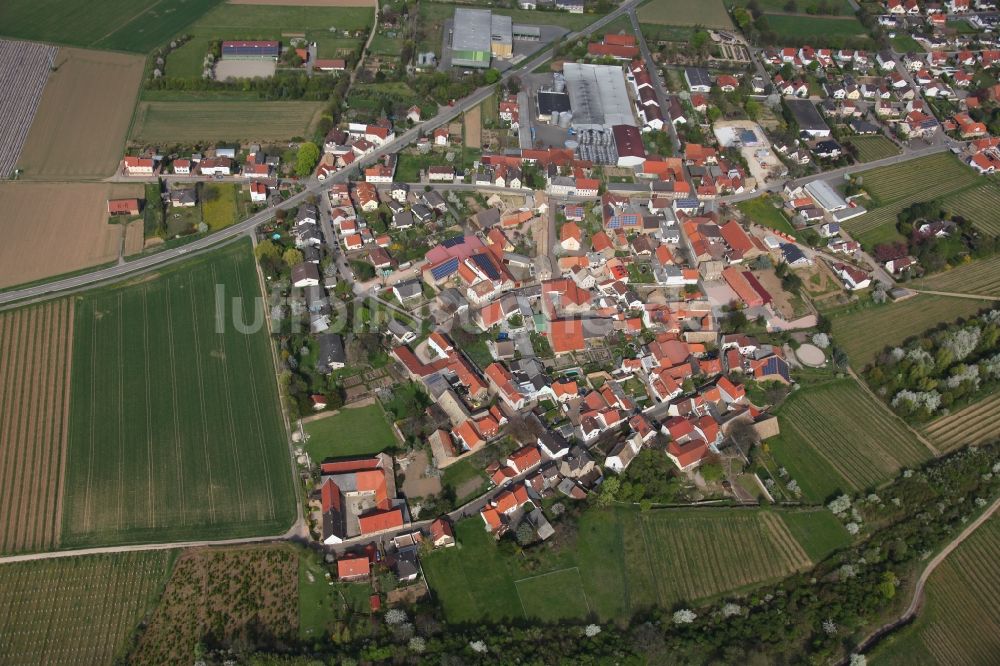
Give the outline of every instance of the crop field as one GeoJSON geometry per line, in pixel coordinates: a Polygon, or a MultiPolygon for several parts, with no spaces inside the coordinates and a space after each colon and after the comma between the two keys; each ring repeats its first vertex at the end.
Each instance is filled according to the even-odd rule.
{"type": "Polygon", "coordinates": [[[1000,255],[986,259],[977,260],[912,282],[912,287],[918,289],[980,295],[991,297],[1000,297],[1000,255]]]}
{"type": "Polygon", "coordinates": [[[876,161],[900,154],[900,149],[892,140],[885,136],[881,135],[875,135],[873,136],[859,136],[851,137],[849,141],[857,148],[859,161],[864,162],[876,161]]]}
{"type": "Polygon", "coordinates": [[[365,6],[351,6],[328,4],[324,6],[294,6],[290,3],[271,2],[266,4],[221,4],[204,15],[186,30],[191,39],[167,56],[165,73],[169,76],[200,79],[204,59],[213,40],[279,40],[287,44],[292,34],[305,36],[308,41],[317,43],[319,58],[341,57],[340,48],[353,49],[363,43],[372,24],[374,13],[371,2],[365,6]],[[365,35],[357,37],[352,36],[359,30],[365,35]],[[351,38],[344,38],[344,31],[351,33],[351,38]]]}
{"type": "Polygon", "coordinates": [[[54,67],[42,96],[41,102],[17,165],[24,172],[20,177],[28,179],[96,179],[113,175],[121,158],[144,65],[140,56],[65,48],[59,50],[54,67]]]}
{"type": "Polygon", "coordinates": [[[285,141],[295,137],[310,136],[323,106],[322,102],[261,102],[196,101],[192,102],[141,102],[138,107],[131,140],[138,143],[227,141],[234,142],[264,142],[285,141]]]}
{"type": "Polygon", "coordinates": [[[783,512],[706,509],[661,510],[642,513],[631,509],[587,510],[580,519],[578,536],[570,546],[532,551],[529,562],[503,555],[477,516],[456,524],[456,535],[462,547],[436,552],[421,560],[431,588],[441,602],[449,621],[534,617],[551,620],[585,617],[592,612],[605,621],[656,606],[668,608],[681,601],[692,602],[746,589],[779,578],[806,567],[849,541],[843,528],[829,525],[831,519],[813,512],[801,514],[816,519],[808,532],[801,517],[786,523],[783,512]],[[733,542],[746,546],[738,550],[732,547],[733,542]]]}
{"type": "Polygon", "coordinates": [[[913,664],[951,666],[995,663],[1000,650],[1000,606],[996,602],[1000,589],[1000,517],[994,514],[951,553],[931,574],[925,588],[925,601],[915,621],[887,639],[868,657],[868,663],[874,666],[909,666],[913,664]]]}
{"type": "Polygon", "coordinates": [[[854,16],[836,17],[802,15],[766,14],[768,24],[780,39],[809,39],[815,41],[820,41],[832,37],[862,37],[868,35],[865,28],[854,16]]]}
{"type": "Polygon", "coordinates": [[[940,450],[949,451],[967,445],[977,444],[997,438],[1000,434],[1000,394],[994,394],[965,407],[951,414],[936,419],[924,427],[924,432],[940,450]]]}
{"type": "Polygon", "coordinates": [[[142,279],[98,290],[76,298],[69,445],[62,526],[63,545],[83,546],[283,533],[295,516],[286,432],[279,407],[268,333],[262,322],[259,284],[248,243],[240,243],[142,279]]]}
{"type": "Polygon", "coordinates": [[[465,114],[464,133],[464,137],[465,147],[469,148],[478,149],[482,148],[482,115],[483,117],[482,105],[478,105],[465,114]]]}
{"type": "Polygon", "coordinates": [[[899,302],[865,308],[842,314],[830,315],[833,325],[833,337],[836,343],[847,352],[851,365],[857,369],[866,368],[886,346],[894,346],[943,322],[948,322],[974,313],[990,305],[989,301],[966,298],[921,294],[899,302]]]}
{"type": "Polygon", "coordinates": [[[62,509],[60,489],[66,454],[70,358],[72,343],[73,304],[70,299],[61,299],[0,314],[0,402],[4,407],[0,416],[0,553],[47,550],[59,545],[59,519],[62,509]]]}
{"type": "Polygon", "coordinates": [[[344,407],[336,414],[308,421],[304,425],[308,438],[305,448],[316,463],[330,457],[339,457],[372,454],[397,446],[397,442],[382,407],[377,403],[359,407],[344,407]]]}
{"type": "Polygon", "coordinates": [[[0,185],[0,234],[3,238],[0,248],[0,288],[37,281],[99,265],[115,260],[118,255],[123,226],[107,224],[106,198],[117,196],[142,196],[142,185],[97,183],[45,183],[7,182],[0,185]]]}
{"type": "Polygon", "coordinates": [[[0,95],[7,101],[0,112],[0,179],[8,179],[13,171],[38,107],[50,70],[59,49],[46,45],[18,42],[0,39],[0,95]]]}
{"type": "Polygon", "coordinates": [[[956,195],[946,198],[943,202],[944,208],[949,212],[960,216],[972,222],[975,227],[985,234],[996,237],[1000,235],[1000,184],[991,179],[981,183],[956,195]]]}
{"type": "Polygon", "coordinates": [[[109,664],[122,654],[135,627],[152,607],[168,575],[173,554],[167,550],[52,559],[0,565],[0,663],[12,666],[42,664],[54,665],[109,664]]]}
{"type": "MultiPolygon", "coordinates": [[[[819,3],[818,0],[802,0],[796,3],[797,5],[795,12],[788,12],[787,6],[788,6],[787,0],[757,0],[757,4],[763,12],[806,13],[811,8],[817,7],[819,3]]],[[[849,0],[833,0],[827,5],[835,5],[838,11],[837,16],[851,16],[854,12],[849,0]]],[[[731,7],[740,6],[745,7],[749,4],[749,0],[726,0],[726,4],[731,7]]]]}
{"type": "Polygon", "coordinates": [[[963,190],[980,182],[979,177],[950,153],[941,153],[893,165],[859,172],[863,177],[863,185],[877,205],[867,213],[844,223],[845,228],[866,247],[882,242],[900,239],[895,227],[898,213],[904,208],[914,203],[943,197],[963,190]]]}
{"type": "Polygon", "coordinates": [[[861,491],[877,485],[895,475],[899,469],[916,465],[929,458],[931,453],[904,424],[878,400],[866,392],[853,379],[844,379],[797,391],[782,404],[778,413],[781,430],[780,440],[770,445],[776,458],[799,484],[806,496],[816,501],[822,501],[834,492],[861,491]]]}
{"type": "Polygon", "coordinates": [[[703,2],[691,2],[687,0],[651,0],[639,8],[637,15],[641,23],[687,26],[703,26],[707,28],[731,29],[733,25],[722,0],[707,0],[703,2]]]}
{"type": "Polygon", "coordinates": [[[199,641],[206,635],[226,644],[253,636],[266,636],[277,643],[298,637],[298,609],[299,555],[294,549],[285,545],[219,549],[194,549],[184,552],[178,559],[160,602],[138,640],[138,644],[129,656],[129,664],[166,664],[193,663],[197,660],[194,651],[199,641]]]}
{"type": "Polygon", "coordinates": [[[73,0],[5,0],[0,6],[0,33],[22,39],[50,42],[73,46],[145,53],[168,40],[221,0],[102,0],[98,2],[77,2],[73,0]]]}

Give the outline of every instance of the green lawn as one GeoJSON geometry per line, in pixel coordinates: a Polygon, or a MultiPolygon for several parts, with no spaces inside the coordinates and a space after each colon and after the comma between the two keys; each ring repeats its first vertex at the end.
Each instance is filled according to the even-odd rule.
{"type": "Polygon", "coordinates": [[[238,219],[239,211],[237,200],[239,185],[232,183],[207,183],[203,186],[201,203],[203,220],[212,232],[233,225],[238,219]]]}
{"type": "Polygon", "coordinates": [[[774,207],[768,196],[761,196],[737,204],[737,208],[747,217],[754,222],[763,226],[783,232],[790,235],[794,234],[794,228],[782,211],[774,207]]]}
{"type": "Polygon", "coordinates": [[[165,74],[173,77],[200,78],[204,59],[213,40],[281,40],[284,47],[289,41],[289,33],[304,34],[307,41],[318,43],[318,58],[344,57],[344,50],[350,52],[365,40],[373,19],[373,9],[369,7],[337,7],[221,4],[194,23],[186,32],[192,36],[190,40],[169,55],[166,62],[165,74]],[[365,32],[362,37],[353,37],[357,31],[365,32]],[[351,36],[345,38],[343,32],[348,31],[351,36]]]}
{"type": "Polygon", "coordinates": [[[710,28],[732,29],[733,25],[722,0],[709,0],[701,2],[692,2],[688,0],[651,0],[641,6],[637,13],[639,19],[642,23],[675,25],[682,26],[700,26],[710,28]]]}
{"type": "Polygon", "coordinates": [[[101,0],[97,2],[79,2],[75,0],[5,0],[0,6],[0,34],[21,39],[50,42],[74,46],[145,53],[164,43],[220,2],[222,0],[101,0]]]}
{"type": "Polygon", "coordinates": [[[779,39],[787,39],[823,41],[829,38],[866,37],[867,33],[863,25],[854,16],[838,17],[828,17],[800,15],[766,14],[767,20],[771,29],[778,35],[779,39]]]}
{"type": "Polygon", "coordinates": [[[306,449],[316,463],[330,457],[354,456],[377,453],[395,447],[397,443],[390,426],[380,405],[376,403],[362,407],[350,408],[343,408],[335,415],[311,421],[304,425],[308,438],[306,449]]]}
{"type": "MultiPolygon", "coordinates": [[[[845,542],[832,531],[828,518],[815,514],[819,534],[804,533],[802,518],[795,517],[786,526],[785,512],[768,510],[671,509],[646,512],[625,508],[587,511],[579,518],[577,534],[562,548],[545,545],[528,549],[523,557],[507,556],[486,531],[479,516],[457,524],[455,532],[461,547],[433,553],[422,560],[429,584],[442,604],[449,621],[460,622],[485,619],[535,617],[548,620],[585,617],[590,611],[602,620],[627,617],[649,607],[671,608],[681,601],[697,602],[731,592],[744,591],[802,568],[845,542]],[[801,547],[796,541],[797,536],[806,542],[801,547]]],[[[554,522],[556,532],[571,528],[554,522]]]]}
{"type": "Polygon", "coordinates": [[[482,468],[474,464],[468,459],[463,459],[445,468],[442,474],[442,485],[456,490],[456,504],[461,504],[483,493],[490,483],[488,478],[482,468]],[[459,495],[458,490],[464,485],[468,483],[476,478],[480,482],[475,491],[459,495]]]}
{"type": "Polygon", "coordinates": [[[897,32],[897,36],[890,40],[894,51],[901,53],[912,53],[920,54],[924,52],[924,47],[911,36],[908,34],[897,32]]]}
{"type": "Polygon", "coordinates": [[[780,514],[785,524],[791,533],[813,561],[818,561],[837,549],[842,548],[850,544],[851,538],[841,521],[824,507],[810,510],[794,511],[785,511],[780,514]]]}
{"type": "Polygon", "coordinates": [[[299,558],[299,635],[304,640],[319,640],[328,634],[336,618],[346,612],[359,612],[370,608],[368,599],[372,589],[368,583],[340,583],[335,580],[335,575],[331,575],[332,581],[326,577],[331,572],[327,566],[319,562],[319,557],[313,553],[301,552],[299,558]]]}
{"type": "Polygon", "coordinates": [[[71,382],[70,425],[61,544],[68,547],[275,534],[284,531],[295,517],[295,505],[286,433],[280,410],[267,328],[252,325],[261,294],[249,242],[242,242],[139,279],[76,296],[71,382]],[[217,330],[217,307],[227,314],[217,330]],[[229,314],[235,306],[242,322],[235,322],[229,314]]]}

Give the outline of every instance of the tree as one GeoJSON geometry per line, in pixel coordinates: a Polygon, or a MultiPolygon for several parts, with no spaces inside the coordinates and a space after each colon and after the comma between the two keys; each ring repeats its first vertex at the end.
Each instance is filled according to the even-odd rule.
{"type": "Polygon", "coordinates": [[[494,68],[489,68],[484,74],[484,79],[486,83],[491,85],[497,83],[500,78],[500,72],[494,68]]]}
{"type": "Polygon", "coordinates": [[[279,248],[270,240],[266,239],[257,243],[254,252],[256,259],[260,262],[267,260],[274,261],[278,259],[279,255],[279,248]]]}
{"type": "Polygon", "coordinates": [[[518,543],[523,546],[530,544],[535,540],[535,531],[531,524],[527,520],[523,520],[518,526],[515,532],[515,537],[518,543]]]}
{"type": "Polygon", "coordinates": [[[292,267],[302,263],[304,259],[303,253],[299,250],[294,248],[289,248],[282,254],[282,259],[287,266],[292,267]]]}
{"type": "Polygon", "coordinates": [[[610,506],[616,499],[622,483],[618,477],[606,477],[601,486],[601,490],[596,500],[597,506],[602,507],[610,506]]]}
{"type": "Polygon", "coordinates": [[[305,142],[299,148],[296,160],[296,174],[300,177],[308,177],[312,172],[319,160],[320,156],[320,151],[317,145],[312,142],[305,142]]]}

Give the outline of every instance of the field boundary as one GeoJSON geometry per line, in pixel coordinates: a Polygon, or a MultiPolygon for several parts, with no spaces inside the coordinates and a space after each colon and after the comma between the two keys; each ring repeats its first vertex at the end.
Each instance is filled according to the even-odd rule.
{"type": "Polygon", "coordinates": [[[583,597],[588,616],[593,610],[583,584],[583,576],[578,566],[572,566],[535,575],[512,581],[524,614],[525,620],[530,618],[525,608],[519,585],[521,583],[535,580],[556,574],[561,574],[566,572],[575,571],[579,582],[579,591],[583,597]]]}

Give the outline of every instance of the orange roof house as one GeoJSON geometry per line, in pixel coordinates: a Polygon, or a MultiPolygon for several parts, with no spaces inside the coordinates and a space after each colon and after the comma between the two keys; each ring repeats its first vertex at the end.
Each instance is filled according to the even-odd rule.
{"type": "Polygon", "coordinates": [[[558,319],[550,322],[548,334],[549,342],[553,350],[557,354],[583,350],[586,346],[583,331],[583,322],[578,319],[558,319]]]}
{"type": "Polygon", "coordinates": [[[370,572],[370,562],[367,557],[351,555],[346,555],[337,561],[338,573],[338,578],[342,580],[357,580],[367,577],[370,572]]]}
{"type": "Polygon", "coordinates": [[[536,445],[529,445],[521,448],[512,453],[506,461],[508,465],[519,473],[523,473],[531,467],[541,462],[541,454],[536,445]]]}
{"type": "Polygon", "coordinates": [[[401,509],[397,508],[382,511],[378,511],[362,516],[358,518],[359,525],[362,535],[370,534],[396,528],[402,527],[404,523],[404,517],[401,509]]]}

